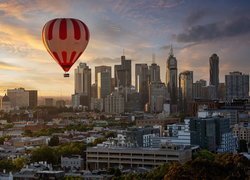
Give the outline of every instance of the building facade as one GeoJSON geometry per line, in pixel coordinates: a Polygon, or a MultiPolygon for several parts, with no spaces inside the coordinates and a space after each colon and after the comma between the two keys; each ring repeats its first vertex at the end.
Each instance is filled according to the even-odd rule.
{"type": "Polygon", "coordinates": [[[185,71],[179,74],[179,93],[180,109],[182,112],[186,112],[187,110],[187,104],[192,101],[193,97],[193,71],[185,71]]]}
{"type": "Polygon", "coordinates": [[[217,97],[219,82],[219,58],[217,54],[213,54],[209,59],[210,71],[209,70],[210,74],[210,78],[209,85],[211,85],[215,86],[216,92],[216,97],[217,97]]]}
{"type": "Polygon", "coordinates": [[[104,147],[95,147],[87,148],[86,153],[86,163],[87,169],[92,170],[104,169],[115,168],[126,168],[141,167],[152,168],[163,164],[164,163],[173,162],[177,162],[184,163],[191,160],[192,154],[191,149],[187,147],[183,146],[171,145],[166,145],[161,148],[132,148],[110,147],[112,148],[104,147]]]}
{"type": "Polygon", "coordinates": [[[249,97],[249,75],[245,74],[243,74],[240,72],[230,72],[229,75],[227,75],[225,76],[226,100],[231,101],[234,99],[245,99],[249,97]]]}
{"type": "Polygon", "coordinates": [[[124,106],[125,102],[124,98],[119,92],[115,91],[113,92],[105,98],[105,111],[106,113],[110,113],[119,114],[124,112],[124,106]]]}

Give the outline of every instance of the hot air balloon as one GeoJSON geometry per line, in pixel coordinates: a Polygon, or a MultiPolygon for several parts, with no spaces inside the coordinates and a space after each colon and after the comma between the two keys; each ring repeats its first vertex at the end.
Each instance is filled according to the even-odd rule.
{"type": "Polygon", "coordinates": [[[67,73],[73,65],[85,50],[89,41],[90,34],[88,28],[85,23],[77,19],[69,18],[59,18],[48,21],[44,26],[42,32],[42,36],[43,42],[46,48],[49,53],[53,58],[62,68],[65,72],[64,77],[69,77],[69,74],[67,73]]]}

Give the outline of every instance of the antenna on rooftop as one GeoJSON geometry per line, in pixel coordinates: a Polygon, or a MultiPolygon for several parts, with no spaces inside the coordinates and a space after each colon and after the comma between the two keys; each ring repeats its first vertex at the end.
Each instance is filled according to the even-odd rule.
{"type": "Polygon", "coordinates": [[[155,64],[155,53],[152,53],[152,64],[155,64]]]}

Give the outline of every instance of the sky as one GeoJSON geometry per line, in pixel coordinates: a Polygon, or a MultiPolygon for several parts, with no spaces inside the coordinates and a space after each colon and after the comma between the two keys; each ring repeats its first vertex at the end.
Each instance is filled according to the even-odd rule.
{"type": "Polygon", "coordinates": [[[132,60],[132,69],[134,78],[134,63],[152,63],[152,54],[155,53],[155,62],[161,66],[161,80],[165,83],[166,63],[169,53],[169,48],[172,43],[174,50],[174,54],[178,62],[178,73],[188,69],[194,72],[194,81],[201,79],[209,80],[209,58],[214,52],[220,57],[220,81],[224,83],[225,75],[232,71],[240,71],[246,74],[250,73],[250,0],[146,0],[0,0],[0,95],[4,94],[6,89],[22,87],[26,89],[37,89],[39,96],[69,96],[74,93],[74,70],[80,62],[85,62],[92,70],[92,82],[94,82],[94,67],[100,65],[108,65],[113,66],[120,63],[120,57],[124,50],[126,58],[132,60]],[[62,69],[47,52],[41,40],[41,34],[44,24],[51,19],[64,17],[79,19],[86,23],[90,31],[90,40],[86,50],[70,70],[70,78],[64,78],[62,69]]]}

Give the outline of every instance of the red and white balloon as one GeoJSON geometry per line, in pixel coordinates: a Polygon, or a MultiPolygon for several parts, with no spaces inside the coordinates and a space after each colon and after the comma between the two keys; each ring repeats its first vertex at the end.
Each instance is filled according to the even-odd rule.
{"type": "Polygon", "coordinates": [[[43,42],[47,50],[53,58],[62,68],[66,72],[68,72],[73,64],[74,64],[84,51],[86,48],[89,41],[90,36],[88,28],[85,23],[77,19],[69,18],[58,18],[50,21],[45,24],[43,28],[42,35],[43,42]]]}

